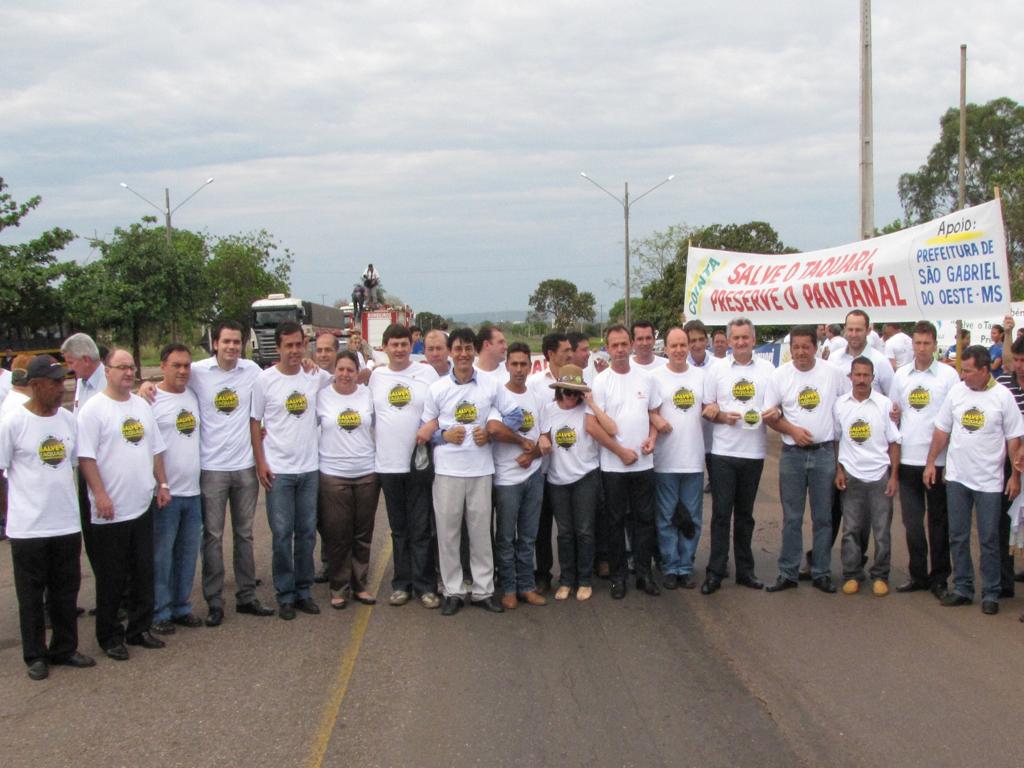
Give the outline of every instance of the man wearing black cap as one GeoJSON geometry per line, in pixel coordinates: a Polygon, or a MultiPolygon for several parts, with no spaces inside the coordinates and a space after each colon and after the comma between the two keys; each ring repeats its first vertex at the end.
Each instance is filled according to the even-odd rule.
{"type": "Polygon", "coordinates": [[[19,609],[23,654],[30,678],[40,681],[49,675],[49,665],[65,665],[82,668],[94,666],[95,660],[77,652],[77,596],[80,584],[81,529],[71,458],[75,452],[76,428],[74,415],[62,408],[64,369],[50,356],[35,356],[28,366],[26,378],[32,391],[30,399],[0,422],[0,468],[7,473],[10,483],[8,531],[12,544],[12,559],[19,609]],[[44,595],[49,592],[49,608],[53,634],[48,648],[45,641],[44,595]]]}

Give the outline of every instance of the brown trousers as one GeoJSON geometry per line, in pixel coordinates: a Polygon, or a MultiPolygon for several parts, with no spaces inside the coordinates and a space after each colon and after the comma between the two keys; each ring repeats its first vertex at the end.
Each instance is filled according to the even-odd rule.
{"type": "Polygon", "coordinates": [[[380,488],[378,476],[374,473],[357,478],[346,478],[322,473],[319,478],[318,523],[326,556],[330,590],[336,594],[350,588],[353,595],[366,589],[370,552],[380,488]]]}

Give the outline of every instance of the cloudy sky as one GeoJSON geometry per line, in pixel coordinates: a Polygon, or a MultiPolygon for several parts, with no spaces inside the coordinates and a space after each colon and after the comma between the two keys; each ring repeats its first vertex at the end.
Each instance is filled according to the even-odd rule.
{"type": "MultiPolygon", "coordinates": [[[[542,279],[563,277],[594,293],[606,310],[620,294],[623,228],[621,207],[578,175],[582,170],[619,195],[626,180],[634,197],[674,172],[677,178],[635,205],[630,219],[633,239],[673,225],[769,221],[789,245],[808,251],[858,239],[858,0],[671,2],[507,2],[334,0],[330,2],[144,2],[7,0],[0,7],[0,172],[19,201],[40,193],[44,203],[15,234],[20,239],[57,225],[100,238],[154,210],[119,186],[122,180],[158,204],[169,186],[173,208],[211,175],[216,181],[174,214],[175,226],[223,235],[265,228],[294,253],[293,292],[309,299],[344,297],[369,260],[382,272],[385,288],[419,309],[446,314],[526,308],[528,296],[542,279]]],[[[900,173],[917,169],[938,136],[938,118],[959,99],[959,44],[969,45],[968,99],[980,103],[1002,95],[1024,101],[1024,3],[1014,0],[904,2],[875,0],[873,5],[876,223],[901,216],[895,185],[900,173]]],[[[92,257],[82,241],[70,249],[75,259],[92,257]]]]}

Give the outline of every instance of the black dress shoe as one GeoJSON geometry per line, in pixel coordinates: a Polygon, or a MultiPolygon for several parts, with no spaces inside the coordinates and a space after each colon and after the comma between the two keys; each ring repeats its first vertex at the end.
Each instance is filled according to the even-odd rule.
{"type": "Polygon", "coordinates": [[[39,681],[47,678],[49,674],[49,668],[47,662],[42,659],[37,659],[27,666],[27,674],[32,680],[39,681]]]}
{"type": "Polygon", "coordinates": [[[317,603],[311,598],[297,599],[294,606],[301,612],[311,615],[317,615],[321,612],[317,603]]]}
{"type": "Polygon", "coordinates": [[[166,646],[165,642],[155,637],[147,630],[126,639],[126,644],[131,645],[140,646],[147,649],[160,649],[166,646]]]}
{"type": "Polygon", "coordinates": [[[452,596],[452,597],[444,597],[443,606],[441,612],[441,616],[452,616],[458,613],[464,604],[461,598],[452,596]]]}
{"type": "Polygon", "coordinates": [[[1023,570],[1016,572],[1016,573],[1014,578],[1015,582],[1024,582],[1024,570],[1023,570]]]}
{"type": "Polygon", "coordinates": [[[277,612],[279,617],[284,620],[289,621],[296,618],[296,613],[295,606],[291,603],[285,603],[280,605],[277,612]]]}
{"type": "Polygon", "coordinates": [[[721,580],[715,577],[708,576],[701,585],[700,590],[701,594],[708,595],[712,594],[720,589],[721,584],[721,580]]]}
{"type": "Polygon", "coordinates": [[[175,633],[176,631],[174,624],[169,620],[154,622],[151,627],[151,631],[157,634],[164,635],[170,635],[175,633]]]}
{"type": "Polygon", "coordinates": [[[913,580],[910,580],[896,587],[896,592],[901,593],[908,593],[926,590],[930,587],[925,583],[913,580]]]}
{"type": "Polygon", "coordinates": [[[172,620],[173,624],[189,628],[197,628],[202,626],[203,621],[193,614],[190,613],[185,615],[173,617],[172,620]]]}
{"type": "Polygon", "coordinates": [[[211,627],[216,627],[221,625],[223,621],[224,615],[223,609],[219,607],[211,607],[208,615],[205,621],[206,626],[211,627]]]}
{"type": "Polygon", "coordinates": [[[780,575],[773,584],[767,586],[766,591],[772,593],[783,591],[790,589],[794,589],[798,587],[798,582],[786,578],[780,575]]]}
{"type": "Polygon", "coordinates": [[[741,577],[736,577],[736,584],[745,587],[756,590],[762,590],[765,586],[763,582],[752,575],[749,576],[741,577]]]}
{"type": "Polygon", "coordinates": [[[275,615],[275,609],[263,605],[258,599],[254,599],[246,603],[236,604],[236,613],[247,614],[262,617],[267,617],[275,615]]]}
{"type": "Polygon", "coordinates": [[[943,582],[937,582],[931,585],[930,590],[936,599],[941,600],[947,593],[947,585],[943,582]]]}
{"type": "Polygon", "coordinates": [[[125,661],[129,659],[129,652],[123,643],[104,649],[105,656],[117,661],[125,661]]]}
{"type": "Polygon", "coordinates": [[[481,600],[476,600],[472,601],[473,607],[481,608],[489,612],[496,613],[503,613],[504,609],[501,605],[495,602],[492,597],[488,597],[481,600]]]}
{"type": "Polygon", "coordinates": [[[817,589],[827,594],[833,594],[837,591],[830,575],[822,575],[812,580],[812,586],[817,589]]]}
{"type": "Polygon", "coordinates": [[[661,591],[656,580],[652,577],[648,576],[648,577],[641,576],[636,578],[636,583],[637,589],[651,596],[661,596],[661,591]]]}
{"type": "Polygon", "coordinates": [[[93,658],[77,652],[75,652],[67,656],[60,658],[54,658],[50,660],[50,665],[55,665],[68,666],[76,668],[87,668],[95,666],[96,662],[93,658]]]}
{"type": "Polygon", "coordinates": [[[329,580],[328,570],[325,564],[316,574],[314,577],[314,583],[322,584],[323,583],[327,583],[329,580]]]}
{"type": "Polygon", "coordinates": [[[994,601],[983,601],[981,608],[983,614],[988,615],[993,615],[998,614],[999,610],[999,606],[998,602],[994,601]]]}
{"type": "Polygon", "coordinates": [[[696,582],[691,574],[683,574],[678,577],[678,584],[681,589],[693,589],[697,586],[696,582]]]}
{"type": "Polygon", "coordinates": [[[959,594],[954,591],[950,591],[945,594],[940,601],[940,604],[944,607],[955,607],[969,605],[973,602],[971,598],[959,594]]]}
{"type": "Polygon", "coordinates": [[[999,596],[1003,599],[1010,599],[1015,596],[1015,592],[1013,588],[1001,588],[999,596]]]}
{"type": "Polygon", "coordinates": [[[670,590],[674,590],[678,588],[679,584],[679,576],[675,574],[667,574],[663,580],[663,585],[665,589],[670,590]]]}
{"type": "Polygon", "coordinates": [[[624,598],[627,590],[625,582],[617,580],[612,583],[610,591],[610,595],[612,599],[620,600],[624,598]]]}

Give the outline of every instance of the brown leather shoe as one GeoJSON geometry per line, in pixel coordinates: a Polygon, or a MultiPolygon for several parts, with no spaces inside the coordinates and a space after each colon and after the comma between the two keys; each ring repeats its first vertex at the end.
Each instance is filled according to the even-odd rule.
{"type": "Polygon", "coordinates": [[[500,603],[502,607],[507,610],[513,610],[517,608],[518,602],[516,595],[513,593],[507,593],[502,596],[500,603]]]}
{"type": "Polygon", "coordinates": [[[542,606],[547,604],[547,600],[535,591],[532,591],[519,594],[519,599],[533,606],[542,606]]]}

